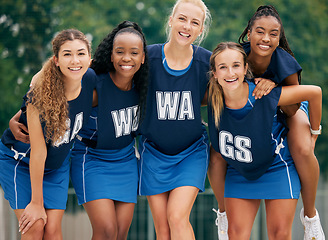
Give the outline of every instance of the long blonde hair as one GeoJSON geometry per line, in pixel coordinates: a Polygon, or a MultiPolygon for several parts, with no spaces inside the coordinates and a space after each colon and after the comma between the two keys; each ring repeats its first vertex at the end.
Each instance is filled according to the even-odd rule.
{"type": "MultiPolygon", "coordinates": [[[[29,91],[27,95],[28,99],[26,104],[32,104],[39,111],[40,117],[40,122],[44,124],[45,128],[44,134],[47,142],[50,140],[54,143],[61,138],[69,127],[66,122],[68,118],[68,105],[64,87],[64,77],[58,66],[56,66],[53,56],[51,56],[42,68],[40,74],[34,84],[29,91]]],[[[61,46],[68,41],[72,41],[77,39],[83,41],[86,45],[90,55],[91,47],[89,42],[83,33],[75,29],[68,29],[60,32],[52,41],[53,52],[54,56],[58,58],[58,54],[61,46]]]]}
{"type": "MultiPolygon", "coordinates": [[[[216,56],[217,56],[224,51],[224,50],[229,49],[235,50],[239,52],[243,55],[244,65],[246,68],[247,60],[247,56],[241,45],[237,43],[233,42],[223,42],[218,44],[216,48],[214,49],[210,58],[210,78],[209,83],[208,98],[212,108],[213,116],[214,114],[215,125],[218,129],[221,114],[224,107],[224,102],[223,91],[222,87],[218,82],[218,81],[214,76],[213,72],[217,71],[216,70],[215,61],[216,56]]],[[[253,76],[252,75],[249,69],[247,69],[246,77],[250,78],[253,76]]]]}
{"type": "Polygon", "coordinates": [[[203,27],[203,30],[201,34],[197,38],[195,41],[198,45],[205,39],[208,33],[210,25],[212,20],[211,15],[209,10],[205,4],[202,0],[177,0],[171,11],[171,13],[169,16],[165,26],[167,37],[167,41],[169,41],[171,37],[171,29],[169,26],[169,20],[172,15],[173,17],[175,13],[177,8],[180,3],[191,3],[201,8],[204,14],[204,18],[202,23],[203,27]]]}

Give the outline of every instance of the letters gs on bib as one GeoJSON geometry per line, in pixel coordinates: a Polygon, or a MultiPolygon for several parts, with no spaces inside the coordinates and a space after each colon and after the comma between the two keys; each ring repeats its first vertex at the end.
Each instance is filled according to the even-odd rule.
{"type": "Polygon", "coordinates": [[[168,91],[162,92],[164,91],[156,91],[156,100],[157,106],[158,120],[194,120],[194,114],[192,98],[191,91],[173,91],[175,92],[168,91]]]}
{"type": "Polygon", "coordinates": [[[243,136],[238,136],[238,135],[234,137],[233,136],[230,132],[224,131],[223,130],[219,132],[219,145],[220,153],[224,156],[233,160],[238,160],[236,161],[247,163],[251,163],[253,160],[251,150],[251,139],[247,137],[243,136]]]}

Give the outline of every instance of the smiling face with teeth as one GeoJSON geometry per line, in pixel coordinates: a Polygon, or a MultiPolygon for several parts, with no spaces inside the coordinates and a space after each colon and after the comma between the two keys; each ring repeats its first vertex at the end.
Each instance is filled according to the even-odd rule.
{"type": "Polygon", "coordinates": [[[117,35],[114,40],[113,45],[113,49],[111,57],[111,60],[115,69],[115,72],[112,72],[111,75],[113,81],[118,87],[123,84],[129,86],[129,89],[132,85],[132,80],[135,73],[139,70],[140,66],[144,63],[145,57],[143,42],[141,38],[137,34],[129,32],[125,32],[117,35]]]}
{"type": "Polygon", "coordinates": [[[64,76],[65,80],[81,81],[82,77],[87,70],[89,66],[91,58],[90,54],[88,50],[88,47],[85,42],[80,40],[77,39],[73,40],[69,40],[62,44],[60,48],[58,53],[58,57],[54,56],[55,65],[60,68],[60,70],[64,76]]]}
{"type": "Polygon", "coordinates": [[[222,87],[223,89],[227,89],[232,90],[237,89],[244,81],[245,73],[246,75],[248,65],[244,61],[244,56],[238,50],[226,48],[215,57],[215,68],[213,72],[214,77],[216,78],[218,82],[222,87]]]}
{"type": "Polygon", "coordinates": [[[275,17],[271,16],[263,16],[255,20],[253,25],[251,29],[248,33],[247,36],[250,42],[251,46],[251,50],[252,54],[255,54],[261,56],[268,56],[271,58],[272,54],[279,44],[280,37],[281,33],[281,26],[279,22],[275,17]]]}
{"type": "Polygon", "coordinates": [[[171,27],[171,33],[170,35],[172,40],[176,41],[182,45],[187,44],[189,45],[193,43],[202,32],[203,30],[203,25],[205,14],[202,9],[198,6],[192,3],[187,2],[183,2],[178,5],[174,14],[170,17],[169,24],[171,27]]]}

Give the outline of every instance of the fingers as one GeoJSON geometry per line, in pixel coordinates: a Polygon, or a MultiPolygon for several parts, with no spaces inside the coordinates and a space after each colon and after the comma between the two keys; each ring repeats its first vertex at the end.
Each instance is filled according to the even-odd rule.
{"type": "Polygon", "coordinates": [[[45,216],[38,218],[33,217],[29,217],[25,214],[23,213],[19,221],[19,232],[22,232],[20,233],[25,234],[33,225],[37,220],[42,219],[43,221],[43,226],[45,226],[47,222],[47,216],[45,216]]]}
{"type": "Polygon", "coordinates": [[[23,233],[22,234],[26,233],[29,229],[34,223],[36,220],[34,218],[30,218],[26,216],[28,215],[23,214],[19,222],[19,232],[23,233]]]}
{"type": "Polygon", "coordinates": [[[19,126],[21,130],[22,130],[27,133],[28,133],[28,129],[24,124],[20,124],[19,126]]]}
{"type": "Polygon", "coordinates": [[[22,232],[20,233],[25,234],[32,226],[35,222],[35,220],[34,220],[27,222],[27,223],[20,227],[19,232],[22,232]]]}
{"type": "Polygon", "coordinates": [[[29,135],[25,133],[28,133],[28,130],[25,125],[21,124],[19,126],[19,131],[13,132],[14,135],[16,139],[20,141],[25,143],[29,143],[29,135]]]}
{"type": "Polygon", "coordinates": [[[252,95],[255,96],[255,99],[259,99],[263,97],[262,96],[268,95],[276,85],[275,84],[273,81],[267,79],[257,78],[255,79],[254,80],[255,84],[257,84],[254,90],[252,95]]]}

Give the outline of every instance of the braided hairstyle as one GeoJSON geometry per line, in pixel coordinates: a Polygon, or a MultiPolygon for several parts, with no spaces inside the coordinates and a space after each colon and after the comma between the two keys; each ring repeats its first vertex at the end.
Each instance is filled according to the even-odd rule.
{"type": "Polygon", "coordinates": [[[140,68],[134,75],[133,80],[133,84],[138,94],[139,98],[138,109],[138,113],[140,121],[144,118],[146,109],[146,100],[148,88],[148,71],[149,67],[148,63],[147,48],[146,40],[141,28],[137,23],[129,21],[123,21],[108,34],[98,46],[96,50],[90,67],[98,74],[102,74],[116,71],[112,62],[111,61],[111,57],[113,50],[113,44],[116,37],[117,36],[122,33],[132,33],[140,37],[143,43],[143,50],[145,55],[145,59],[143,64],[141,64],[140,68]]]}
{"type": "Polygon", "coordinates": [[[246,37],[249,31],[251,32],[255,21],[260,18],[264,16],[266,17],[269,16],[276,18],[279,23],[281,27],[279,43],[279,46],[289,53],[291,55],[294,57],[294,55],[291,49],[290,48],[286,37],[281,19],[276,9],[271,5],[263,5],[265,6],[260,6],[251,18],[250,18],[246,27],[240,36],[238,40],[239,43],[246,43],[245,37],[246,37]]]}

